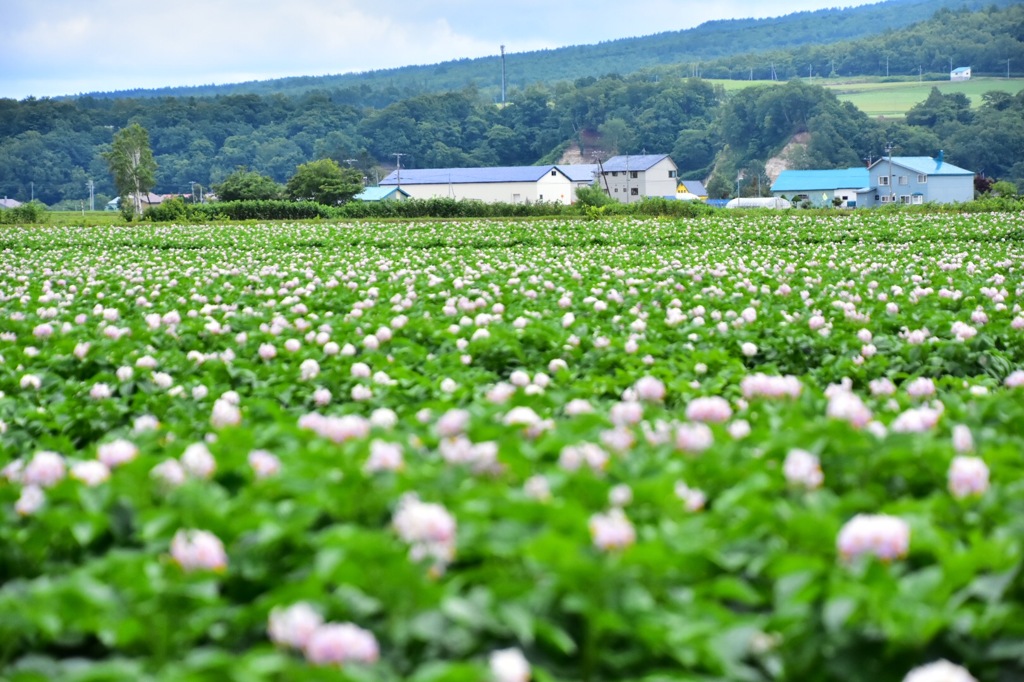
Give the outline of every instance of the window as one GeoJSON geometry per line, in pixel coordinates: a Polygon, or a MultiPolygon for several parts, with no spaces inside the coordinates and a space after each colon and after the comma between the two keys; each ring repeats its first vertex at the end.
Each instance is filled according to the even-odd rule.
{"type": "Polygon", "coordinates": [[[677,172],[674,170],[669,170],[668,172],[668,176],[669,178],[673,178],[677,177],[677,172]]]}
{"type": "Polygon", "coordinates": [[[633,196],[638,196],[639,192],[638,188],[633,187],[635,188],[631,188],[630,193],[633,196]]]}
{"type": "Polygon", "coordinates": [[[908,185],[908,176],[902,175],[898,177],[898,184],[902,186],[908,185]]]}
{"type": "Polygon", "coordinates": [[[890,202],[890,196],[887,194],[881,196],[881,203],[885,204],[890,202]]]}
{"type": "Polygon", "coordinates": [[[541,203],[544,199],[542,194],[541,193],[538,197],[538,201],[541,201],[541,203]]]}
{"type": "Polygon", "coordinates": [[[636,171],[631,171],[630,173],[630,177],[634,179],[638,178],[638,172],[636,171]]]}
{"type": "Polygon", "coordinates": [[[924,174],[918,174],[917,178],[917,182],[920,184],[926,184],[928,176],[924,174]]]}
{"type": "Polygon", "coordinates": [[[900,203],[903,204],[909,204],[911,203],[911,199],[910,195],[900,195],[900,203]]]}
{"type": "Polygon", "coordinates": [[[923,204],[923,195],[917,194],[919,195],[914,195],[912,198],[912,203],[915,204],[919,204],[917,205],[923,204]]]}
{"type": "Polygon", "coordinates": [[[512,202],[517,205],[520,201],[521,195],[515,192],[512,196],[512,202]]]}
{"type": "Polygon", "coordinates": [[[551,170],[550,175],[552,176],[556,176],[557,172],[556,170],[551,170]]]}
{"type": "Polygon", "coordinates": [[[614,171],[611,173],[612,177],[616,177],[618,176],[618,172],[614,171]]]}
{"type": "Polygon", "coordinates": [[[891,183],[889,182],[890,178],[886,175],[882,175],[880,176],[879,177],[879,185],[882,186],[887,186],[891,183]]]}

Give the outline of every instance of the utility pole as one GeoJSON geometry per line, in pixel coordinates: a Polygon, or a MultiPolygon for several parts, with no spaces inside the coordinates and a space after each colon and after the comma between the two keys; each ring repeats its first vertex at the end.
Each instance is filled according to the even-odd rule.
{"type": "Polygon", "coordinates": [[[406,153],[393,153],[392,155],[396,157],[396,169],[397,167],[396,183],[399,190],[400,188],[400,179],[401,161],[401,157],[407,155],[406,153]]]}
{"type": "Polygon", "coordinates": [[[94,181],[90,178],[87,184],[89,191],[89,211],[95,211],[94,190],[94,181]]]}
{"type": "Polygon", "coordinates": [[[889,193],[889,203],[892,203],[892,201],[895,196],[892,184],[893,179],[892,168],[892,158],[891,154],[893,147],[892,143],[888,142],[885,149],[888,160],[888,170],[887,185],[889,193]]]}
{"type": "Polygon", "coordinates": [[[886,77],[889,77],[889,58],[890,57],[886,56],[886,77]]]}
{"type": "Polygon", "coordinates": [[[1011,61],[1008,57],[1007,62],[1006,79],[1009,80],[1010,76],[1010,61],[1011,61]]]}
{"type": "Polygon", "coordinates": [[[627,204],[631,202],[630,187],[630,181],[629,158],[628,153],[625,158],[626,160],[626,202],[627,204]]]}
{"type": "Polygon", "coordinates": [[[30,181],[31,194],[29,195],[31,196],[30,201],[34,201],[34,181],[30,181]]]}
{"type": "Polygon", "coordinates": [[[505,54],[505,45],[500,45],[501,59],[501,97],[502,105],[504,106],[506,102],[506,77],[505,54]]]}

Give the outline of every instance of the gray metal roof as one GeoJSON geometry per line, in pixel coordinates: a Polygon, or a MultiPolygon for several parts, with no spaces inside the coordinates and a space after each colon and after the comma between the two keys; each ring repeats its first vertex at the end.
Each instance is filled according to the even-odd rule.
{"type": "Polygon", "coordinates": [[[654,155],[621,155],[610,158],[602,164],[605,172],[642,171],[646,171],[658,163],[667,158],[671,161],[667,154],[658,154],[654,155]]]}
{"type": "MultiPolygon", "coordinates": [[[[405,185],[428,184],[464,184],[520,182],[536,182],[553,171],[567,178],[566,173],[555,165],[540,166],[495,167],[483,168],[413,169],[402,169],[400,173],[400,184],[405,185]]],[[[380,181],[379,186],[399,185],[399,177],[397,169],[380,181]]]]}

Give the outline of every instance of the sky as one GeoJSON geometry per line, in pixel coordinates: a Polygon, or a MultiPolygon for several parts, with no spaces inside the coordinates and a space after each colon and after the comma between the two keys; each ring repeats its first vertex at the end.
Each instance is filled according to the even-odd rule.
{"type": "Polygon", "coordinates": [[[0,18],[0,98],[49,97],[130,89],[232,83],[292,76],[312,76],[356,72],[498,54],[503,43],[508,54],[686,29],[714,19],[780,16],[791,12],[867,4],[878,0],[714,0],[634,0],[506,0],[497,3],[474,0],[394,0],[379,4],[353,0],[290,0],[276,3],[251,0],[184,0],[149,4],[131,0],[5,0],[0,18]]]}

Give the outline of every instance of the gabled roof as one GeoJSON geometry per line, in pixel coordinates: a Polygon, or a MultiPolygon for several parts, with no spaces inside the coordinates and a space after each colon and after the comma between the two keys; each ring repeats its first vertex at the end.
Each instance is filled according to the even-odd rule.
{"type": "Polygon", "coordinates": [[[22,202],[4,197],[3,199],[0,199],[0,207],[5,208],[16,208],[21,206],[22,202]]]}
{"type": "MultiPolygon", "coordinates": [[[[654,155],[621,155],[610,158],[602,164],[605,172],[642,171],[646,171],[658,163],[667,158],[672,161],[670,157],[666,154],[658,154],[654,155]]],[[[674,162],[671,163],[675,166],[674,162]]]]}
{"type": "MultiPolygon", "coordinates": [[[[427,184],[464,184],[518,182],[536,182],[553,170],[567,178],[565,172],[555,165],[539,166],[496,167],[482,168],[416,169],[401,169],[400,184],[404,185],[427,184]]],[[[398,171],[394,171],[378,183],[382,186],[393,186],[399,184],[398,171]]]]}
{"type": "Polygon", "coordinates": [[[956,74],[965,73],[969,71],[970,71],[970,67],[958,67],[954,69],[951,73],[956,74]]]}
{"type": "Polygon", "coordinates": [[[687,192],[699,196],[707,196],[708,192],[703,183],[697,180],[680,180],[679,184],[683,186],[687,192]]]}
{"type": "Polygon", "coordinates": [[[367,187],[361,192],[353,197],[353,200],[366,201],[378,201],[385,200],[399,194],[405,197],[410,197],[409,193],[399,187],[367,187]]]}
{"type": "Polygon", "coordinates": [[[557,166],[572,182],[593,182],[599,170],[598,164],[560,164],[557,166]]]}
{"type": "MultiPolygon", "coordinates": [[[[915,157],[891,157],[892,165],[901,167],[919,174],[941,176],[954,176],[965,175],[974,176],[973,172],[935,158],[923,156],[915,157]]],[[[878,165],[888,163],[889,159],[884,157],[872,164],[871,169],[878,165]]]]}
{"type": "Polygon", "coordinates": [[[859,167],[828,170],[786,170],[781,173],[771,188],[771,192],[793,192],[844,189],[856,189],[866,187],[870,184],[870,175],[867,168],[859,167]]]}

